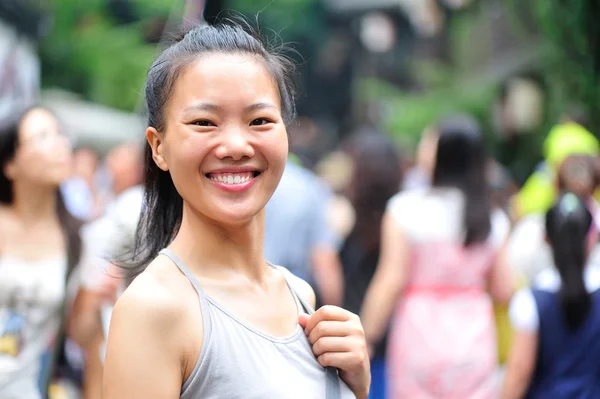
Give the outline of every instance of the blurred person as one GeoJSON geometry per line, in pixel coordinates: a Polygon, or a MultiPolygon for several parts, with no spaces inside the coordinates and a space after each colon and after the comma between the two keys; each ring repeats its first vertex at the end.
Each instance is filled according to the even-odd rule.
{"type": "MultiPolygon", "coordinates": [[[[354,313],[359,313],[368,287],[374,274],[378,262],[381,242],[381,222],[389,199],[397,193],[402,177],[400,157],[389,137],[376,131],[361,132],[350,138],[347,150],[352,160],[354,166],[347,193],[356,215],[356,220],[351,231],[342,246],[340,256],[344,272],[344,296],[343,307],[354,313]]],[[[386,340],[385,336],[375,348],[371,364],[372,381],[370,399],[385,398],[386,373],[385,368],[386,340]]]]}
{"type": "Polygon", "coordinates": [[[533,287],[519,291],[512,300],[510,307],[511,322],[516,333],[505,377],[502,395],[503,399],[534,398],[600,398],[600,381],[598,377],[598,360],[600,354],[600,272],[597,267],[591,267],[589,255],[599,236],[593,227],[594,219],[584,202],[574,193],[564,193],[545,216],[546,239],[552,250],[552,267],[546,269],[536,277],[533,287]]]}
{"type": "Polygon", "coordinates": [[[83,385],[83,399],[101,398],[104,352],[109,319],[115,302],[124,289],[126,284],[122,271],[108,260],[116,259],[132,250],[136,230],[143,204],[143,186],[137,185],[120,194],[102,216],[81,230],[86,254],[82,260],[80,274],[80,285],[74,303],[69,325],[69,334],[85,352],[85,369],[83,385]]]}
{"type": "MultiPolygon", "coordinates": [[[[343,154],[339,153],[323,160],[319,166],[322,178],[292,159],[288,159],[282,178],[266,207],[264,248],[265,258],[272,263],[285,266],[292,274],[305,280],[316,290],[317,304],[341,305],[343,293],[343,275],[338,253],[344,228],[347,223],[339,218],[352,218],[346,202],[332,190],[331,182],[336,186],[343,185],[349,165],[343,154]]],[[[290,135],[293,138],[316,134],[310,120],[303,118],[298,118],[305,121],[295,126],[290,135]]],[[[294,147],[298,147],[298,141],[294,140],[294,147]]]]}
{"type": "Polygon", "coordinates": [[[78,221],[68,212],[59,189],[70,175],[72,166],[71,144],[54,114],[45,108],[34,106],[15,119],[4,123],[0,130],[0,235],[0,397],[4,399],[40,399],[45,397],[62,345],[62,329],[67,293],[67,282],[80,257],[81,249],[78,221]]]}
{"type": "Polygon", "coordinates": [[[96,173],[99,163],[98,155],[92,149],[86,148],[80,148],[74,152],[73,160],[74,170],[73,176],[64,183],[61,188],[65,201],[67,207],[71,214],[83,221],[90,221],[97,217],[101,212],[101,202],[95,186],[95,181],[96,173]]]}
{"type": "MultiPolygon", "coordinates": [[[[496,216],[498,226],[497,230],[510,237],[510,233],[512,229],[512,224],[508,215],[511,196],[516,192],[516,186],[512,180],[507,170],[493,158],[487,160],[486,171],[486,179],[490,188],[491,198],[491,207],[496,216]]],[[[498,347],[498,360],[501,366],[505,364],[511,345],[513,335],[510,324],[508,314],[508,303],[494,303],[494,308],[496,324],[498,347]]]]}
{"type": "Polygon", "coordinates": [[[507,236],[502,215],[491,209],[489,191],[485,181],[484,165],[487,158],[479,125],[469,117],[459,115],[442,120],[437,129],[439,133],[431,188],[401,192],[389,201],[382,223],[381,249],[378,266],[368,290],[361,313],[368,343],[371,347],[379,343],[392,319],[388,340],[388,398],[420,397],[459,398],[492,397],[497,390],[496,381],[497,367],[496,336],[491,296],[499,303],[507,303],[513,292],[513,279],[502,261],[501,248],[507,236]]]}
{"type": "Polygon", "coordinates": [[[598,156],[600,152],[600,145],[597,138],[590,132],[582,126],[572,121],[566,121],[553,127],[546,138],[543,145],[544,160],[526,181],[513,201],[515,219],[534,213],[545,213],[554,202],[557,195],[555,182],[557,172],[565,159],[572,155],[583,155],[598,156]]]}
{"type": "Polygon", "coordinates": [[[265,208],[265,227],[264,250],[265,259],[274,264],[283,265],[296,276],[308,282],[316,291],[318,303],[341,306],[343,292],[343,276],[338,254],[340,239],[328,221],[327,214],[328,206],[334,197],[330,189],[311,171],[301,166],[288,161],[278,186],[265,208]]]}
{"type": "Polygon", "coordinates": [[[487,163],[486,170],[486,179],[491,190],[491,203],[493,208],[501,209],[507,213],[510,213],[510,200],[512,197],[519,189],[511,177],[507,169],[494,159],[490,158],[487,163]]]}
{"type": "MultiPolygon", "coordinates": [[[[552,254],[550,248],[545,240],[545,214],[539,211],[529,214],[518,221],[508,241],[506,254],[507,264],[512,268],[514,273],[520,276],[524,283],[530,284],[540,272],[551,265],[552,254]]],[[[600,223],[600,207],[593,196],[600,182],[600,176],[597,170],[597,161],[595,157],[583,155],[570,155],[561,163],[554,181],[554,190],[561,195],[566,192],[573,192],[586,203],[595,220],[594,228],[600,223]]]]}
{"type": "Polygon", "coordinates": [[[355,222],[355,217],[354,210],[351,203],[344,193],[351,178],[353,173],[353,160],[343,151],[338,150],[330,153],[317,163],[315,170],[317,174],[333,191],[333,195],[329,202],[325,211],[328,223],[340,239],[343,240],[348,236],[355,222]]]}
{"type": "Polygon", "coordinates": [[[537,72],[531,71],[527,72],[523,71],[507,78],[501,82],[498,88],[498,93],[493,106],[493,129],[496,136],[495,150],[497,159],[509,170],[512,177],[521,185],[535,167],[540,148],[539,135],[535,133],[542,125],[545,118],[545,106],[547,94],[546,84],[541,76],[537,72]]]}
{"type": "MultiPolygon", "coordinates": [[[[145,200],[131,261],[124,265],[136,277],[118,300],[111,318],[104,375],[103,394],[105,398],[227,398],[246,397],[279,398],[292,397],[367,398],[370,377],[364,334],[357,315],[333,306],[324,307],[309,316],[315,303],[314,293],[307,284],[284,269],[269,264],[263,256],[264,208],[283,175],[288,151],[286,124],[294,119],[294,101],[288,60],[270,52],[261,41],[233,22],[195,27],[164,51],[149,68],[145,90],[148,115],[145,190],[145,200]]],[[[280,245],[291,245],[293,235],[280,245]]]]}
{"type": "Polygon", "coordinates": [[[110,176],[113,197],[117,197],[126,190],[137,185],[141,184],[143,175],[142,146],[136,141],[130,141],[121,144],[111,150],[107,156],[105,161],[107,170],[110,176]]]}
{"type": "Polygon", "coordinates": [[[83,399],[93,399],[101,397],[104,352],[107,324],[115,301],[124,289],[125,283],[123,273],[109,261],[131,251],[133,245],[135,232],[143,203],[144,190],[141,184],[142,166],[141,145],[133,141],[124,143],[114,148],[107,157],[106,164],[113,177],[111,181],[115,197],[106,205],[105,212],[97,219],[82,229],[85,256],[81,263],[80,278],[80,285],[74,301],[69,327],[69,334],[85,352],[85,369],[83,385],[83,399]]]}

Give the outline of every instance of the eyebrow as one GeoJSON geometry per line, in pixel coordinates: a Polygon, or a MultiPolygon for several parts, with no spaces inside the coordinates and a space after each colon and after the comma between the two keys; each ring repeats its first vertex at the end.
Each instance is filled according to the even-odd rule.
{"type": "MultiPolygon", "coordinates": [[[[208,111],[215,112],[219,112],[223,110],[223,107],[212,103],[201,102],[192,105],[184,110],[184,112],[195,110],[208,111]]],[[[275,105],[268,103],[264,102],[260,102],[249,105],[244,108],[244,112],[249,112],[266,109],[270,109],[279,110],[275,105]]]]}

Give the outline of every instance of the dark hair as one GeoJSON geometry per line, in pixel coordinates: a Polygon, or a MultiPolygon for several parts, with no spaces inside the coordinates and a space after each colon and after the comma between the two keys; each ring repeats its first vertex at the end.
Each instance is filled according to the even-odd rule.
{"type": "MultiPolygon", "coordinates": [[[[190,30],[179,40],[166,49],[153,63],[148,72],[145,88],[145,98],[148,116],[148,125],[162,132],[166,128],[165,110],[177,79],[185,68],[204,55],[214,53],[243,54],[253,56],[262,61],[278,86],[283,120],[289,124],[295,117],[294,86],[292,77],[293,63],[278,50],[270,49],[264,40],[248,25],[229,20],[212,25],[201,25],[190,30]]],[[[128,260],[117,262],[130,270],[132,277],[142,272],[151,261],[157,256],[159,251],[170,243],[179,230],[183,209],[183,201],[176,189],[169,173],[161,170],[153,161],[151,148],[147,145],[145,151],[145,200],[135,238],[132,253],[127,255],[128,260]]]]}
{"type": "Polygon", "coordinates": [[[561,285],[560,294],[563,310],[563,314],[568,327],[573,330],[579,327],[585,320],[592,306],[591,300],[584,283],[583,273],[587,257],[587,240],[589,229],[594,219],[582,200],[572,193],[565,193],[551,209],[546,213],[546,230],[547,238],[552,249],[555,264],[561,277],[561,285]]]}
{"type": "Polygon", "coordinates": [[[402,174],[400,156],[389,138],[380,132],[373,130],[361,130],[348,139],[346,151],[353,161],[354,172],[350,185],[349,198],[356,212],[356,222],[353,230],[368,250],[374,250],[379,248],[381,237],[381,222],[389,199],[398,192],[402,178],[402,174]]]}
{"type": "Polygon", "coordinates": [[[475,120],[465,115],[456,115],[444,119],[437,127],[439,138],[437,147],[436,162],[432,183],[434,187],[454,187],[460,189],[465,196],[464,219],[465,239],[463,245],[467,246],[485,241],[488,237],[491,229],[491,212],[490,195],[485,173],[487,156],[479,126],[475,120]]]}
{"type": "MultiPolygon", "coordinates": [[[[19,145],[19,130],[23,121],[31,111],[42,109],[54,115],[54,113],[48,109],[39,105],[35,105],[28,108],[18,115],[5,121],[0,127],[0,166],[2,170],[0,173],[0,203],[6,205],[12,204],[13,200],[13,186],[11,181],[4,173],[4,169],[7,163],[12,160],[19,145]]],[[[65,205],[60,189],[57,189],[57,212],[59,220],[67,241],[68,261],[68,270],[67,275],[69,275],[80,260],[82,245],[79,230],[81,225],[80,221],[70,214],[65,205]]]]}

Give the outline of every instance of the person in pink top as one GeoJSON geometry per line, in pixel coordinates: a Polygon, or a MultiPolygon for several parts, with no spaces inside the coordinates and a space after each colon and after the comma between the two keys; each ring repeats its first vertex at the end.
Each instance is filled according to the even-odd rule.
{"type": "Polygon", "coordinates": [[[366,296],[361,314],[368,342],[373,346],[383,336],[391,320],[388,342],[388,398],[493,398],[497,391],[496,376],[497,365],[496,339],[492,298],[501,303],[510,301],[513,291],[513,280],[499,253],[508,233],[505,213],[492,210],[485,175],[486,152],[478,124],[466,116],[453,116],[442,121],[437,128],[438,140],[430,188],[399,193],[390,200],[382,223],[382,244],[379,264],[366,296]]]}

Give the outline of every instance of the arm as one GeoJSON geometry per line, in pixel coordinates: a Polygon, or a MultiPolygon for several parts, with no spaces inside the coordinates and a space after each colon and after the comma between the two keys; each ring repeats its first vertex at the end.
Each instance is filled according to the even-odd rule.
{"type": "Polygon", "coordinates": [[[506,368],[506,372],[503,385],[501,398],[506,399],[518,399],[523,398],[528,388],[535,368],[538,346],[538,326],[539,322],[536,303],[530,291],[522,290],[515,297],[511,302],[509,312],[512,326],[515,332],[513,339],[513,344],[506,368]]]}
{"type": "Polygon", "coordinates": [[[185,313],[177,298],[160,283],[156,277],[141,274],[117,302],[111,321],[103,383],[104,399],[144,398],[151,399],[179,399],[183,378],[184,350],[182,342],[186,342],[185,333],[182,329],[185,313]]]}
{"type": "Polygon", "coordinates": [[[515,292],[516,282],[515,278],[507,262],[507,243],[505,243],[499,252],[488,276],[488,288],[490,294],[496,303],[503,304],[508,304],[515,292]]]}
{"type": "Polygon", "coordinates": [[[342,304],[343,296],[343,276],[341,263],[336,249],[331,247],[319,246],[313,249],[312,258],[313,270],[317,286],[321,295],[321,299],[324,304],[339,306],[342,304]]]}
{"type": "Polygon", "coordinates": [[[77,293],[69,319],[68,328],[69,336],[82,348],[87,351],[90,346],[92,346],[97,336],[102,334],[102,329],[99,310],[102,303],[103,303],[111,297],[114,298],[114,293],[92,290],[82,287],[77,293]]]}
{"type": "Polygon", "coordinates": [[[361,313],[363,323],[368,343],[372,345],[376,344],[384,335],[398,298],[407,281],[409,254],[410,249],[409,242],[402,228],[393,217],[389,211],[385,213],[382,223],[382,238],[379,262],[375,273],[366,294],[361,313]]]}

